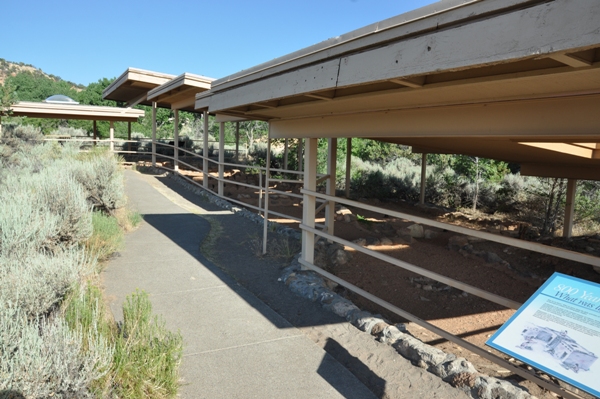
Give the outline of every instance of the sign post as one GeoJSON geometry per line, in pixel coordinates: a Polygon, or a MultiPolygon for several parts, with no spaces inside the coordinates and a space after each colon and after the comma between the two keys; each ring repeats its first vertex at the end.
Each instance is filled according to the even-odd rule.
{"type": "Polygon", "coordinates": [[[600,354],[600,284],[561,274],[555,272],[518,311],[488,340],[486,344],[595,396],[600,396],[600,362],[597,358],[600,354]]]}

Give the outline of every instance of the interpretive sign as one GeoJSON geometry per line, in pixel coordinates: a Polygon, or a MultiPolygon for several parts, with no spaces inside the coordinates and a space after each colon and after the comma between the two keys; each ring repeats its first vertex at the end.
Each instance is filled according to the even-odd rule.
{"type": "Polygon", "coordinates": [[[597,358],[600,354],[600,284],[561,274],[556,272],[536,292],[486,343],[488,345],[591,394],[600,397],[600,362],[597,358]]]}

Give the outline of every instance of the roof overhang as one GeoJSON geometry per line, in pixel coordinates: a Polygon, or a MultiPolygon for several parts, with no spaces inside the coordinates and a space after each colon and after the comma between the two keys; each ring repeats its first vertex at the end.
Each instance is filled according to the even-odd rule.
{"type": "Polygon", "coordinates": [[[22,101],[10,106],[11,116],[23,116],[35,118],[51,118],[58,119],[91,120],[120,121],[135,122],[139,118],[144,116],[144,111],[135,109],[101,106],[97,106],[74,104],[67,104],[32,102],[26,102],[22,101]]]}
{"type": "Polygon", "coordinates": [[[211,90],[196,96],[196,108],[237,117],[270,120],[272,137],[363,137],[410,145],[433,152],[467,154],[538,166],[523,170],[542,170],[545,166],[560,165],[565,167],[547,168],[558,177],[578,177],[583,169],[594,170],[584,175],[600,180],[600,162],[595,151],[582,150],[578,143],[592,146],[600,142],[600,30],[600,3],[596,0],[568,1],[485,0],[441,2],[364,28],[213,82],[211,90]]]}
{"type": "Polygon", "coordinates": [[[106,88],[103,92],[103,99],[112,100],[125,103],[129,107],[140,104],[147,105],[151,105],[151,102],[147,100],[146,96],[149,91],[175,78],[175,75],[161,73],[130,67],[106,88]]]}
{"type": "Polygon", "coordinates": [[[151,90],[147,94],[147,101],[156,102],[160,104],[167,105],[174,109],[189,111],[195,111],[195,94],[209,90],[214,79],[203,76],[185,73],[174,78],[151,90]]]}

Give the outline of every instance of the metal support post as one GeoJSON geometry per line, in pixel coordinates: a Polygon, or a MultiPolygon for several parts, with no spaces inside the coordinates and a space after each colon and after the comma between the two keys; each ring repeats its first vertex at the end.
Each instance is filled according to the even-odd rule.
{"type": "Polygon", "coordinates": [[[284,141],[284,147],[283,164],[283,168],[284,170],[288,170],[288,161],[289,141],[287,137],[284,141]]]}
{"type": "Polygon", "coordinates": [[[297,155],[298,163],[298,171],[302,172],[303,170],[303,162],[304,164],[303,155],[303,139],[299,138],[298,141],[297,155]]]}
{"type": "MultiPolygon", "coordinates": [[[[304,178],[304,189],[316,192],[317,168],[317,157],[318,139],[314,138],[306,138],[304,178]]],[[[315,227],[315,215],[316,199],[315,195],[303,194],[303,214],[302,223],[307,226],[313,228],[315,227]]],[[[312,264],[314,259],[315,233],[304,230],[302,232],[302,259],[312,264]]]]}
{"type": "Polygon", "coordinates": [[[174,171],[178,173],[179,167],[179,163],[178,165],[179,157],[179,112],[176,108],[174,111],[174,171]]]}
{"type": "Polygon", "coordinates": [[[111,153],[112,152],[114,152],[114,121],[111,120],[110,123],[109,133],[110,135],[110,142],[109,144],[111,153]]]}
{"type": "Polygon", "coordinates": [[[131,151],[131,121],[129,121],[128,124],[128,151],[131,151]]]}
{"type": "Polygon", "coordinates": [[[422,155],[421,166],[421,172],[420,193],[420,200],[419,202],[422,206],[425,202],[425,198],[426,178],[426,171],[427,153],[423,153],[422,155]]]}
{"type": "Polygon", "coordinates": [[[156,102],[152,102],[152,166],[156,168],[156,145],[157,125],[156,117],[157,109],[157,104],[156,102]]]}
{"type": "Polygon", "coordinates": [[[577,179],[568,179],[567,188],[565,208],[564,222],[563,229],[563,238],[571,238],[574,218],[575,204],[577,179]]]}
{"type": "Polygon", "coordinates": [[[95,147],[97,144],[97,122],[95,119],[93,122],[93,146],[95,147]]]}
{"type": "Polygon", "coordinates": [[[225,122],[220,122],[219,131],[219,152],[218,175],[219,179],[218,184],[218,195],[223,197],[224,193],[224,183],[222,179],[224,178],[224,153],[225,155],[224,146],[225,122]]]}
{"type": "MultiPolygon", "coordinates": [[[[336,186],[337,148],[337,138],[328,138],[328,145],[327,172],[329,176],[326,182],[326,193],[331,196],[335,196],[336,190],[335,191],[336,186]]],[[[328,234],[334,235],[335,209],[335,201],[328,201],[325,210],[325,227],[328,234]]]]}
{"type": "Polygon", "coordinates": [[[265,183],[265,194],[263,218],[263,254],[267,254],[268,228],[268,221],[269,197],[270,163],[271,142],[270,131],[270,123],[269,125],[268,136],[267,149],[266,160],[265,183]]]}
{"type": "Polygon", "coordinates": [[[350,198],[350,194],[351,172],[351,166],[352,144],[352,138],[347,138],[346,162],[345,185],[345,194],[346,198],[350,198]]]}
{"type": "Polygon", "coordinates": [[[203,138],[203,151],[202,149],[203,157],[203,169],[202,167],[203,175],[203,186],[206,190],[208,187],[209,173],[208,150],[209,152],[208,145],[208,112],[204,110],[203,115],[203,125],[204,129],[203,138]]]}
{"type": "Polygon", "coordinates": [[[236,121],[235,130],[235,138],[236,142],[235,147],[236,158],[236,162],[239,162],[239,121],[236,121]]]}

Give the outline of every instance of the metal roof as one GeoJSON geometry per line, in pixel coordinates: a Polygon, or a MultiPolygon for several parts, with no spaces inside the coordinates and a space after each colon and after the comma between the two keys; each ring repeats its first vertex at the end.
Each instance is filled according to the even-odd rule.
{"type": "Polygon", "coordinates": [[[26,102],[22,101],[10,106],[11,111],[11,116],[24,116],[36,118],[73,119],[82,120],[91,120],[122,121],[135,122],[140,117],[144,116],[144,111],[135,109],[101,106],[97,106],[62,103],[26,102]]]}
{"type": "Polygon", "coordinates": [[[129,106],[140,104],[148,105],[152,103],[146,100],[146,96],[149,91],[167,82],[175,77],[175,75],[161,73],[130,67],[107,87],[103,92],[103,99],[112,100],[125,103],[129,106]]]}
{"type": "Polygon", "coordinates": [[[466,154],[521,163],[523,173],[547,176],[600,179],[600,54],[600,3],[596,0],[482,0],[441,2],[346,34],[213,82],[211,90],[196,96],[196,108],[214,113],[270,121],[272,137],[362,137],[410,145],[417,151],[466,154]]]}
{"type": "Polygon", "coordinates": [[[213,78],[188,73],[184,73],[147,92],[147,100],[156,102],[165,105],[169,105],[172,109],[176,109],[195,112],[195,95],[210,89],[213,78]]]}

